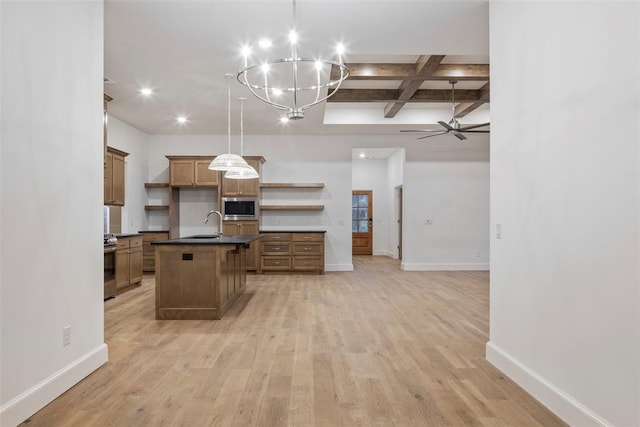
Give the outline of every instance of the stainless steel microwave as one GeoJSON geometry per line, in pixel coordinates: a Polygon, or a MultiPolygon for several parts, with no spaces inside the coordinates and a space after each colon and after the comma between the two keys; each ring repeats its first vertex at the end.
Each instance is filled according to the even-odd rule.
{"type": "Polygon", "coordinates": [[[259,216],[259,207],[258,198],[254,197],[223,197],[221,202],[222,204],[222,213],[224,220],[257,220],[259,216]]]}

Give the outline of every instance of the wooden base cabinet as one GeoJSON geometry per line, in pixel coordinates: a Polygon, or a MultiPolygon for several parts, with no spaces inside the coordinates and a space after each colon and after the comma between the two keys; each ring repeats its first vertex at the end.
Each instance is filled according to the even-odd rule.
{"type": "Polygon", "coordinates": [[[115,261],[116,292],[119,292],[133,285],[141,283],[143,275],[142,266],[142,236],[124,237],[118,238],[115,261]]]}
{"type": "Polygon", "coordinates": [[[260,272],[286,272],[293,273],[314,272],[320,274],[324,274],[324,232],[263,232],[263,237],[260,242],[260,272]]]}
{"type": "Polygon", "coordinates": [[[155,253],[156,247],[151,244],[154,241],[165,240],[169,239],[169,231],[150,232],[144,231],[146,232],[141,232],[143,240],[142,261],[142,271],[145,273],[155,273],[155,253]]]}
{"type": "MultiPolygon", "coordinates": [[[[258,221],[223,221],[223,235],[229,236],[238,235],[259,235],[259,226],[258,221]]],[[[246,271],[254,271],[258,270],[259,248],[259,241],[252,241],[246,253],[246,271]]]]}

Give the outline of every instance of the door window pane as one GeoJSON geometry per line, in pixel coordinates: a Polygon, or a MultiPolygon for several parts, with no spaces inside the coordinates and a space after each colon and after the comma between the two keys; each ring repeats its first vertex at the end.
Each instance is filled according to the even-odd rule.
{"type": "Polygon", "coordinates": [[[358,205],[361,207],[367,207],[368,205],[368,195],[359,195],[358,198],[358,205]]]}
{"type": "Polygon", "coordinates": [[[352,232],[356,232],[358,231],[357,228],[357,221],[352,221],[352,232]]]}
{"type": "Polygon", "coordinates": [[[358,219],[357,216],[357,208],[353,208],[352,211],[352,220],[356,220],[358,219]]]}
{"type": "Polygon", "coordinates": [[[368,219],[368,209],[366,208],[359,208],[358,211],[358,219],[368,219]]]}
{"type": "Polygon", "coordinates": [[[368,232],[368,221],[358,221],[359,227],[359,232],[368,232]]]}
{"type": "Polygon", "coordinates": [[[352,195],[352,207],[357,207],[357,203],[358,197],[356,195],[352,195]]]}

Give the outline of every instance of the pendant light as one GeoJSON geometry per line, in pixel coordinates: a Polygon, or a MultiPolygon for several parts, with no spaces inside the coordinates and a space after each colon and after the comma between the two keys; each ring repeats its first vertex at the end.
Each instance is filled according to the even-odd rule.
{"type": "Polygon", "coordinates": [[[228,129],[227,135],[228,143],[228,153],[220,155],[214,158],[208,167],[209,170],[228,171],[237,168],[241,168],[249,166],[241,156],[231,153],[231,80],[234,76],[228,73],[224,75],[227,79],[228,93],[228,121],[227,119],[228,129]]]}
{"type": "MultiPolygon", "coordinates": [[[[259,177],[258,172],[251,166],[245,162],[246,166],[238,167],[229,170],[225,173],[224,177],[230,179],[254,179],[259,177]]],[[[239,98],[240,104],[240,156],[244,155],[243,154],[243,136],[244,132],[243,119],[244,114],[243,113],[244,107],[243,109],[244,102],[247,98],[241,97],[239,98]]]]}

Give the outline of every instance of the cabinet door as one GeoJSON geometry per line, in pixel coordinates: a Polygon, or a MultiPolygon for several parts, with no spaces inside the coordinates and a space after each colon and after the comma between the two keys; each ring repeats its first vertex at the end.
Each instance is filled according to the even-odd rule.
{"type": "MultiPolygon", "coordinates": [[[[240,196],[259,196],[259,190],[260,192],[259,183],[259,177],[254,179],[238,180],[238,191],[240,196]]],[[[248,159],[247,163],[260,173],[260,161],[258,160],[248,159]]]]}
{"type": "Polygon", "coordinates": [[[129,280],[129,248],[121,249],[116,251],[116,258],[115,262],[116,268],[116,289],[120,289],[125,287],[129,285],[130,281],[129,280]]]}
{"type": "Polygon", "coordinates": [[[223,172],[222,187],[222,196],[239,196],[240,192],[239,185],[241,180],[224,178],[224,174],[223,172]]]}
{"type": "Polygon", "coordinates": [[[212,162],[208,160],[195,160],[195,186],[217,186],[219,182],[219,177],[218,171],[208,169],[208,165],[212,162]]]}
{"type": "Polygon", "coordinates": [[[113,155],[107,152],[105,155],[104,166],[104,204],[107,205],[112,203],[113,199],[113,173],[112,175],[113,155]]]}
{"type": "Polygon", "coordinates": [[[143,274],[142,269],[142,246],[130,250],[129,259],[129,283],[132,284],[141,282],[143,274]]]}
{"type": "Polygon", "coordinates": [[[194,160],[170,160],[170,186],[193,186],[195,174],[194,173],[194,160]]]}
{"type": "MultiPolygon", "coordinates": [[[[223,234],[228,236],[239,235],[257,235],[259,228],[258,221],[239,221],[235,222],[225,221],[223,225],[223,234]]],[[[247,270],[254,271],[258,268],[258,258],[259,245],[258,241],[252,241],[246,253],[246,260],[247,270]]]]}
{"type": "Polygon", "coordinates": [[[124,157],[114,154],[112,157],[113,166],[112,164],[112,178],[113,182],[112,187],[112,205],[124,206],[125,198],[125,166],[124,157]]]}

